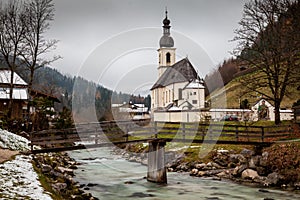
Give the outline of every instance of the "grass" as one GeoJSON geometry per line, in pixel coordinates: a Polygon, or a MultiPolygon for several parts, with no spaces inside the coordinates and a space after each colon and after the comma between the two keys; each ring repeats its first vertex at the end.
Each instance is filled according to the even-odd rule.
{"type": "Polygon", "coordinates": [[[53,189],[50,183],[51,182],[47,176],[42,173],[40,169],[36,166],[34,162],[32,162],[33,166],[33,167],[35,171],[38,175],[39,181],[44,189],[48,192],[49,192],[51,197],[52,197],[53,200],[64,200],[64,198],[56,192],[53,189]]]}
{"type": "MultiPolygon", "coordinates": [[[[212,101],[216,105],[223,105],[222,102],[225,98],[226,100],[228,109],[229,108],[239,108],[239,98],[241,101],[247,98],[251,106],[258,101],[258,94],[254,93],[256,92],[247,91],[240,81],[243,77],[250,76],[254,76],[256,75],[254,74],[259,72],[255,72],[253,73],[244,75],[244,76],[234,79],[230,82],[222,89],[218,89],[212,92],[208,98],[208,99],[212,99],[212,101]],[[223,90],[224,92],[221,91],[223,90]]],[[[285,95],[281,104],[281,108],[291,108],[294,102],[298,100],[300,95],[300,91],[296,89],[298,88],[296,84],[292,85],[288,85],[287,90],[286,95],[285,95]]],[[[263,92],[267,94],[272,95],[268,87],[262,89],[263,92]]]]}

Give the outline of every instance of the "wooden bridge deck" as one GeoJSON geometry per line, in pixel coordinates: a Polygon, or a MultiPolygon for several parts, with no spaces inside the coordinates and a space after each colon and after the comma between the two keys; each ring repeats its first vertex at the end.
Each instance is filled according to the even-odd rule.
{"type": "Polygon", "coordinates": [[[31,133],[30,139],[32,148],[31,153],[37,153],[54,152],[76,150],[80,149],[95,148],[134,143],[144,143],[154,139],[160,139],[169,142],[188,143],[190,144],[195,143],[200,144],[204,143],[219,144],[250,145],[268,146],[281,139],[285,139],[291,136],[292,132],[291,126],[253,126],[233,125],[193,123],[167,123],[159,122],[137,121],[116,121],[111,122],[92,123],[80,124],[76,124],[76,128],[60,130],[45,130],[31,133]],[[40,146],[42,149],[33,149],[35,145],[40,146]]]}

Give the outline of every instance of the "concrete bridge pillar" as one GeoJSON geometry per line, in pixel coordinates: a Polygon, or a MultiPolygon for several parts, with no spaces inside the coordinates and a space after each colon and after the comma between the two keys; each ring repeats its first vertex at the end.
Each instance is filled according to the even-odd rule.
{"type": "Polygon", "coordinates": [[[163,140],[155,139],[157,140],[153,140],[149,141],[149,146],[148,161],[148,165],[147,180],[151,182],[166,184],[167,184],[167,176],[165,164],[165,150],[164,148],[166,144],[167,143],[163,140]]]}

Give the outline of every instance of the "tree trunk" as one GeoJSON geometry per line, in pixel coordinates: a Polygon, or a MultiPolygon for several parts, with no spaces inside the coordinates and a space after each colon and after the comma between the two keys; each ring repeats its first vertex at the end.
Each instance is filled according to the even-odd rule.
{"type": "Polygon", "coordinates": [[[276,125],[280,124],[281,120],[280,119],[280,101],[279,100],[275,100],[274,104],[275,102],[275,110],[274,108],[275,116],[275,123],[276,125]]]}
{"type": "Polygon", "coordinates": [[[9,97],[8,109],[7,116],[8,120],[11,120],[12,119],[13,103],[13,97],[14,81],[14,72],[15,71],[11,70],[10,80],[9,97]]]}

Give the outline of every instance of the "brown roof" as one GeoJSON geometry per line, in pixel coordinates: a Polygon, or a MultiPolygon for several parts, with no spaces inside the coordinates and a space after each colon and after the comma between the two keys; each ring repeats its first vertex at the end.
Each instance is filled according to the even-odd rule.
{"type": "Polygon", "coordinates": [[[184,82],[189,81],[189,82],[192,80],[199,79],[197,73],[192,65],[188,59],[189,58],[184,58],[173,65],[167,68],[166,70],[160,77],[152,87],[151,90],[156,89],[154,88],[164,87],[171,84],[176,83],[184,82]]]}

